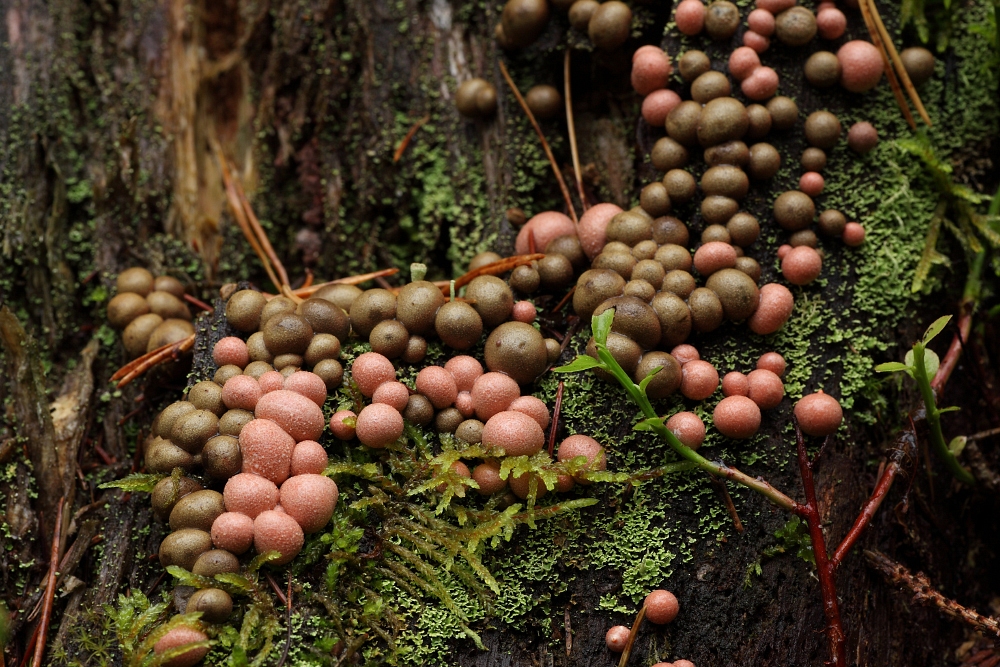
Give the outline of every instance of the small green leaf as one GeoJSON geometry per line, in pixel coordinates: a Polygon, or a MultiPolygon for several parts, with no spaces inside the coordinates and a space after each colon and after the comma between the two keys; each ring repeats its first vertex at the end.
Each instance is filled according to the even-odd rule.
{"type": "Polygon", "coordinates": [[[655,368],[639,383],[639,388],[643,395],[647,394],[646,393],[646,389],[656,374],[661,371],[664,367],[660,366],[655,368]]]}
{"type": "Polygon", "coordinates": [[[927,328],[922,341],[925,345],[935,338],[947,325],[952,318],[951,314],[939,318],[927,328]]]}
{"type": "Polygon", "coordinates": [[[615,313],[615,309],[609,308],[600,315],[592,317],[592,330],[596,344],[605,345],[612,326],[615,313]]]}
{"type": "Polygon", "coordinates": [[[888,362],[875,366],[875,372],[891,373],[898,372],[911,372],[911,367],[903,363],[895,362],[888,362]]]}
{"type": "Polygon", "coordinates": [[[552,369],[553,372],[566,373],[577,372],[599,367],[604,368],[604,365],[598,360],[587,355],[581,355],[576,357],[573,361],[566,365],[552,369]]]}
{"type": "Polygon", "coordinates": [[[165,474],[142,474],[136,473],[121,479],[104,483],[98,487],[102,489],[117,488],[130,492],[151,492],[159,481],[169,476],[165,474]]]}
{"type": "Polygon", "coordinates": [[[279,559],[281,556],[280,552],[273,550],[258,555],[252,560],[247,569],[252,573],[257,571],[264,565],[269,562],[279,559]]]}
{"type": "MultiPolygon", "coordinates": [[[[924,349],[924,366],[927,376],[932,379],[936,374],[940,364],[940,360],[937,354],[932,349],[924,349]]],[[[904,361],[912,368],[915,363],[914,351],[910,349],[905,356],[904,361]]]]}
{"type": "Polygon", "coordinates": [[[951,452],[953,456],[958,456],[962,452],[965,447],[967,443],[967,438],[964,436],[958,436],[951,441],[948,446],[949,451],[951,452]]]}
{"type": "Polygon", "coordinates": [[[640,431],[654,431],[657,426],[661,426],[663,422],[662,418],[656,417],[653,417],[642,420],[634,425],[633,430],[640,431]]]}
{"type": "Polygon", "coordinates": [[[941,414],[960,411],[961,408],[958,406],[950,406],[945,408],[939,409],[938,414],[941,414]]]}

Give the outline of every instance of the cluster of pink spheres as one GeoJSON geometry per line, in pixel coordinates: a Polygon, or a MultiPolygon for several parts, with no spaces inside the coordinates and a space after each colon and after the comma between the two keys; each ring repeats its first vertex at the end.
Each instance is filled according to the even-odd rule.
{"type": "MultiPolygon", "coordinates": [[[[451,357],[444,366],[427,366],[416,377],[416,394],[426,397],[437,410],[456,408],[465,419],[456,430],[456,437],[471,440],[488,448],[499,448],[505,456],[531,456],[541,451],[545,443],[545,431],[550,425],[550,413],[544,402],[533,396],[521,394],[519,384],[508,375],[497,372],[485,372],[479,361],[469,355],[451,357]]],[[[357,357],[351,368],[352,376],[363,395],[373,401],[357,414],[350,410],[340,410],[330,418],[330,428],[334,435],[343,440],[357,439],[365,446],[376,449],[384,448],[402,436],[404,428],[403,413],[411,396],[410,390],[396,379],[396,372],[390,360],[378,353],[368,352],[357,357]]],[[[506,479],[500,477],[500,461],[489,457],[471,470],[460,460],[453,464],[453,472],[475,481],[479,494],[491,495],[507,488],[508,482],[513,493],[523,499],[529,495],[531,475],[520,475],[506,479]]],[[[603,446],[587,435],[574,435],[565,439],[558,448],[557,459],[563,463],[582,455],[588,459],[587,470],[605,470],[606,464],[603,446]]],[[[556,491],[565,492],[572,488],[575,482],[586,483],[580,474],[576,479],[564,474],[556,484],[556,491]]],[[[536,480],[536,497],[544,495],[547,488],[536,480]]]]}
{"type": "MultiPolygon", "coordinates": [[[[223,494],[226,512],[217,517],[212,525],[211,535],[214,546],[240,556],[253,546],[259,554],[273,550],[282,554],[275,564],[283,564],[292,560],[302,548],[305,534],[321,530],[330,520],[339,498],[336,482],[322,474],[328,464],[328,456],[318,441],[326,425],[322,408],[327,396],[327,386],[317,374],[299,370],[284,377],[279,371],[268,371],[256,379],[247,375],[234,375],[223,384],[222,398],[227,408],[251,411],[255,418],[243,426],[238,435],[242,470],[226,482],[223,494]]],[[[213,351],[214,360],[221,366],[232,363],[247,365],[246,343],[237,337],[220,339],[213,351]]]]}

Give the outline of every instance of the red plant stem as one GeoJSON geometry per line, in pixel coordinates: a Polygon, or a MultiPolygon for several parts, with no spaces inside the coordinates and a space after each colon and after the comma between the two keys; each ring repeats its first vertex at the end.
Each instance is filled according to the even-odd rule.
{"type": "Polygon", "coordinates": [[[551,457],[553,454],[560,413],[564,387],[564,382],[560,381],[558,385],[553,412],[548,442],[548,453],[551,457]]]}
{"type": "Polygon", "coordinates": [[[809,528],[821,591],[824,611],[827,621],[827,632],[830,644],[831,659],[827,664],[833,667],[846,667],[845,639],[840,617],[833,566],[828,559],[819,512],[812,471],[801,432],[796,421],[796,435],[799,466],[806,498],[805,515],[809,528]]]}
{"type": "Polygon", "coordinates": [[[34,650],[33,666],[42,667],[46,642],[52,614],[58,568],[60,557],[60,544],[62,536],[62,526],[65,498],[61,497],[58,504],[47,578],[48,579],[43,601],[42,616],[39,625],[40,629],[34,650]]]}
{"type": "Polygon", "coordinates": [[[214,309],[209,305],[193,296],[189,295],[185,293],[182,298],[189,303],[206,312],[213,312],[214,309]]]}
{"type": "Polygon", "coordinates": [[[931,387],[939,396],[956,366],[961,355],[964,344],[968,339],[972,321],[972,303],[963,303],[961,307],[962,312],[958,320],[958,331],[954,336],[945,357],[941,360],[938,370],[931,382],[931,387]]]}
{"type": "Polygon", "coordinates": [[[393,163],[398,163],[417,131],[426,123],[430,120],[430,115],[426,115],[414,123],[398,146],[393,157],[393,163]]]}
{"type": "Polygon", "coordinates": [[[861,510],[853,525],[836,549],[830,560],[830,565],[835,571],[864,531],[877,511],[906,460],[912,457],[916,449],[916,442],[915,427],[911,421],[910,427],[901,433],[897,440],[897,446],[888,458],[887,464],[882,472],[870,497],[861,510]]]}

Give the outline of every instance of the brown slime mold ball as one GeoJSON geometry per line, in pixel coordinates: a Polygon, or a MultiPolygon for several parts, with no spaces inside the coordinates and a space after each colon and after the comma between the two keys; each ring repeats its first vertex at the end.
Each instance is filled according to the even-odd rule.
{"type": "Polygon", "coordinates": [[[756,403],[748,397],[740,396],[731,396],[723,399],[716,406],[713,412],[713,421],[716,427],[724,436],[735,439],[745,439],[753,436],[759,428],[761,420],[760,409],[756,403]]]}
{"type": "Polygon", "coordinates": [[[679,604],[674,594],[666,590],[658,589],[649,593],[645,599],[644,606],[646,610],[645,618],[652,623],[659,625],[670,623],[675,619],[679,612],[679,604]]]}
{"type": "Polygon", "coordinates": [[[795,417],[802,431],[810,436],[823,437],[833,434],[839,427],[843,418],[843,412],[838,400],[820,391],[813,394],[804,396],[796,404],[794,410],[795,417]]]}
{"type": "Polygon", "coordinates": [[[600,4],[593,13],[588,25],[588,34],[591,40],[597,48],[603,51],[611,51],[621,46],[627,41],[631,29],[632,17],[632,10],[625,4],[617,0],[610,0],[600,4]]]}

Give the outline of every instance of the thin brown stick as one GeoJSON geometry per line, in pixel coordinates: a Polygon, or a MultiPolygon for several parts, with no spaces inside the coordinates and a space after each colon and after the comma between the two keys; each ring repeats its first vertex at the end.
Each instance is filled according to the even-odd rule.
{"type": "Polygon", "coordinates": [[[727,510],[733,522],[734,526],[738,533],[744,533],[744,527],[739,516],[734,503],[724,481],[715,477],[708,475],[709,480],[722,497],[727,510]]]}
{"type": "Polygon", "coordinates": [[[903,431],[897,438],[896,446],[888,457],[888,463],[884,468],[869,499],[862,508],[853,525],[836,549],[830,560],[830,566],[835,569],[839,566],[866,528],[877,511],[892,485],[895,478],[906,462],[915,458],[917,445],[915,430],[911,423],[911,427],[903,431]]]}
{"type": "Polygon", "coordinates": [[[112,376],[111,381],[117,381],[118,388],[124,387],[153,367],[171,358],[175,358],[192,348],[196,338],[196,334],[192,334],[188,337],[175,343],[165,345],[150,352],[125,365],[112,376]]]}
{"type": "Polygon", "coordinates": [[[935,607],[944,615],[963,622],[974,629],[990,636],[996,641],[1000,639],[1000,624],[995,618],[984,616],[944,596],[932,587],[927,576],[919,571],[915,576],[907,568],[880,552],[866,550],[864,554],[869,564],[881,573],[892,585],[906,588],[912,592],[916,603],[935,607]]]}
{"type": "Polygon", "coordinates": [[[618,667],[626,667],[636,638],[645,615],[645,605],[643,605],[636,617],[631,628],[628,640],[619,660],[618,667]]]}
{"type": "MultiPolygon", "coordinates": [[[[34,629],[25,647],[25,652],[17,667],[27,667],[32,656],[37,642],[41,626],[39,624],[34,629]]],[[[2,651],[0,651],[0,655],[2,655],[2,651]]]]}
{"type": "Polygon", "coordinates": [[[930,128],[933,124],[903,64],[890,35],[886,29],[876,5],[873,0],[868,0],[870,13],[879,32],[896,73],[903,86],[922,119],[930,128]]]}
{"type": "Polygon", "coordinates": [[[582,208],[585,213],[589,208],[583,187],[575,129],[575,125],[572,105],[571,76],[571,49],[567,48],[564,58],[564,97],[567,125],[575,180],[582,208]]]}
{"type": "Polygon", "coordinates": [[[896,101],[912,130],[916,128],[916,124],[896,77],[890,60],[875,23],[867,0],[859,0],[859,7],[873,43],[881,55],[885,72],[896,101]]]}
{"type": "Polygon", "coordinates": [[[575,285],[568,292],[560,301],[556,306],[551,309],[550,313],[555,313],[559,311],[572,297],[575,291],[575,285]]]}
{"type": "Polygon", "coordinates": [[[260,243],[274,267],[281,281],[280,286],[285,287],[290,285],[287,273],[282,263],[273,248],[265,231],[261,225],[248,201],[241,185],[238,179],[234,179],[233,183],[240,201],[251,227],[257,236],[260,243]]]}
{"type": "Polygon", "coordinates": [[[289,571],[288,578],[286,601],[286,642],[280,659],[276,667],[283,667],[287,659],[292,639],[291,617],[292,609],[292,575],[289,571]]]}
{"type": "Polygon", "coordinates": [[[572,634],[570,610],[569,604],[564,609],[564,621],[565,643],[565,649],[567,658],[571,655],[573,643],[572,634]]]}
{"type": "MultiPolygon", "coordinates": [[[[499,275],[507,272],[518,266],[528,264],[543,258],[546,255],[538,253],[512,256],[480,267],[461,276],[454,281],[456,290],[466,285],[477,277],[484,275],[499,275]]],[[[450,291],[450,280],[448,283],[441,285],[442,291],[447,295],[450,291]]]]}
{"type": "Polygon", "coordinates": [[[833,567],[828,559],[812,471],[801,431],[797,421],[795,423],[798,461],[806,498],[805,515],[809,529],[827,624],[826,632],[828,636],[830,647],[830,660],[827,664],[833,667],[846,667],[845,637],[841,621],[833,567]]]}
{"type": "Polygon", "coordinates": [[[230,174],[227,162],[220,148],[216,145],[215,150],[217,159],[219,163],[228,202],[233,216],[251,247],[260,260],[269,278],[275,286],[280,288],[280,282],[271,265],[268,257],[250,226],[247,219],[241,202],[230,174]]]}
{"type": "Polygon", "coordinates": [[[959,329],[954,336],[946,354],[941,360],[937,371],[931,382],[931,386],[936,394],[940,395],[956,366],[960,357],[971,330],[973,303],[969,302],[963,302],[960,315],[957,324],[959,329]]]}
{"type": "Polygon", "coordinates": [[[49,628],[51,622],[60,554],[60,544],[62,537],[62,521],[65,497],[61,497],[58,504],[47,579],[47,584],[43,600],[42,615],[39,625],[40,629],[34,650],[33,666],[42,667],[46,642],[49,628]]]}
{"type": "Polygon", "coordinates": [[[511,77],[505,65],[502,60],[497,62],[503,76],[532,125],[548,158],[561,190],[570,216],[575,224],[578,220],[569,191],[553,154],[537,121],[511,77]]]}
{"type": "Polygon", "coordinates": [[[558,385],[553,412],[548,441],[548,453],[551,457],[553,455],[556,436],[557,432],[563,397],[564,386],[564,382],[560,381],[558,385]]]}
{"type": "Polygon", "coordinates": [[[426,123],[430,120],[430,115],[426,115],[417,121],[416,121],[399,144],[393,156],[393,163],[398,163],[406,149],[412,140],[417,131],[426,123]]]}
{"type": "Polygon", "coordinates": [[[278,585],[270,573],[265,571],[265,575],[272,589],[275,593],[283,606],[288,605],[288,599],[285,594],[278,585]]]}
{"type": "MultiPolygon", "coordinates": [[[[393,275],[399,272],[398,268],[381,269],[374,272],[347,277],[308,286],[304,286],[294,291],[295,295],[302,298],[307,298],[323,288],[332,285],[342,284],[351,285],[356,285],[380,277],[384,277],[393,275]]],[[[265,295],[266,298],[274,298],[275,295],[265,295]]]]}
{"type": "Polygon", "coordinates": [[[204,302],[191,295],[185,293],[182,298],[189,303],[193,305],[201,310],[208,312],[212,312],[214,309],[210,306],[204,302]]]}

